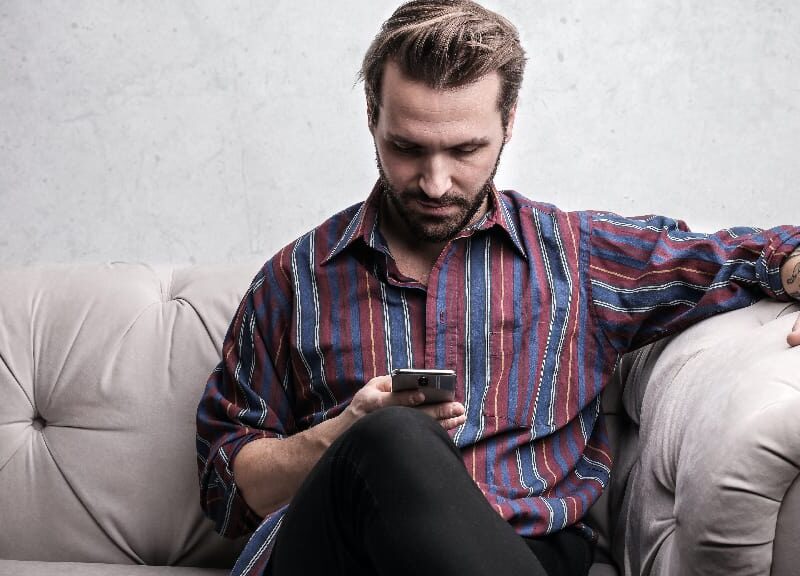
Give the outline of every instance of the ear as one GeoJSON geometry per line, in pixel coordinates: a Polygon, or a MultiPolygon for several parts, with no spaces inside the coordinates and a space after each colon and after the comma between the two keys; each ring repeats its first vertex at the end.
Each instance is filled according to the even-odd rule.
{"type": "Polygon", "coordinates": [[[509,142],[512,136],[515,119],[516,115],[517,107],[516,101],[512,106],[509,111],[508,120],[505,129],[505,134],[504,143],[509,142]]]}

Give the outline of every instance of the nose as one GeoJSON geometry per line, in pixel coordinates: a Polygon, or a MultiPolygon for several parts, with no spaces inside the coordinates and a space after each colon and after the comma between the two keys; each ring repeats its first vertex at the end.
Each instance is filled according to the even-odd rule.
{"type": "Polygon", "coordinates": [[[446,160],[439,155],[432,155],[427,159],[419,181],[419,186],[427,196],[433,199],[437,199],[444,195],[452,187],[452,183],[450,169],[446,160]]]}

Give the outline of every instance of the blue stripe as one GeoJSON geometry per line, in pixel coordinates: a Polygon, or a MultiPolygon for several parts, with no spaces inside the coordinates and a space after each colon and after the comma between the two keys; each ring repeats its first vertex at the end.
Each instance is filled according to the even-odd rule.
{"type": "MultiPolygon", "coordinates": [[[[519,330],[513,331],[512,346],[510,357],[511,361],[508,370],[509,382],[519,382],[519,360],[521,351],[525,345],[529,348],[532,356],[536,357],[535,350],[536,342],[535,331],[526,332],[526,326],[521,326],[519,330]],[[524,335],[528,338],[528,342],[524,344],[523,339],[524,335]]],[[[523,268],[532,269],[532,266],[527,266],[520,259],[513,259],[512,266],[513,295],[523,295],[523,268]]],[[[533,318],[533,312],[522,310],[522,298],[515,296],[512,300],[513,306],[513,315],[514,319],[533,318]]],[[[518,418],[518,394],[508,394],[509,406],[508,414],[515,422],[518,418]]],[[[529,390],[525,395],[528,405],[531,394],[529,390]]],[[[527,405],[524,414],[530,409],[527,405]]],[[[529,326],[536,326],[529,321],[529,326]]]]}
{"type": "MultiPolygon", "coordinates": [[[[431,368],[459,369],[459,367],[450,366],[446,366],[446,351],[447,325],[452,322],[450,315],[456,313],[447,309],[447,293],[450,287],[450,265],[451,259],[448,257],[444,259],[439,275],[438,291],[435,297],[436,321],[435,344],[434,354],[436,365],[431,368]]],[[[447,248],[448,252],[452,252],[453,246],[447,248]]],[[[452,283],[457,284],[457,279],[452,283]]]]}
{"type": "Polygon", "coordinates": [[[486,234],[473,240],[470,245],[468,258],[466,265],[469,270],[469,282],[465,283],[467,311],[469,326],[468,342],[470,354],[466,384],[469,388],[469,401],[467,407],[467,422],[470,424],[464,427],[464,436],[461,440],[467,443],[473,443],[480,437],[483,420],[482,407],[487,383],[486,378],[487,364],[486,349],[488,334],[486,323],[486,308],[487,287],[484,273],[486,262],[485,248],[487,240],[486,234]]]}
{"type": "Polygon", "coordinates": [[[312,286],[315,279],[311,277],[311,266],[313,233],[309,233],[304,236],[296,243],[293,258],[293,271],[297,278],[297,286],[305,287],[295,295],[298,299],[296,305],[299,345],[309,375],[311,392],[318,398],[323,410],[314,414],[314,424],[324,419],[324,412],[336,405],[336,400],[325,384],[324,361],[317,349],[316,335],[317,325],[317,310],[319,303],[315,301],[312,286]]]}
{"type": "MultiPolygon", "coordinates": [[[[354,373],[353,377],[365,381],[365,373],[362,354],[363,350],[361,343],[362,337],[360,330],[360,307],[357,305],[349,306],[349,316],[351,336],[350,348],[349,349],[352,353],[352,359],[354,363],[354,373]]],[[[346,283],[346,289],[347,301],[357,303],[361,301],[360,295],[357,288],[362,284],[355,280],[358,274],[363,274],[363,271],[354,259],[347,259],[346,265],[347,277],[354,280],[346,283]]]]}
{"type": "Polygon", "coordinates": [[[388,307],[388,320],[391,332],[391,339],[389,345],[391,350],[392,368],[411,368],[410,361],[408,354],[408,344],[406,334],[406,326],[404,312],[402,302],[401,289],[387,284],[386,287],[386,300],[388,307]]]}

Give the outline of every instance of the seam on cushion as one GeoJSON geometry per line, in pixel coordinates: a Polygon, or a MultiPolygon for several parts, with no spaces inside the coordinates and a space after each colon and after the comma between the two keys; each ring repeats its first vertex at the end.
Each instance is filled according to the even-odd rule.
{"type": "MultiPolygon", "coordinates": [[[[795,477],[793,481],[789,483],[781,501],[775,518],[776,524],[776,529],[775,536],[773,539],[772,554],[772,564],[774,568],[775,548],[775,542],[779,541],[777,536],[779,533],[777,529],[780,522],[781,524],[781,514],[784,509],[784,504],[787,497],[793,488],[800,491],[800,473],[795,477]]],[[[784,538],[780,538],[780,542],[783,542],[784,538]]]]}
{"type": "Polygon", "coordinates": [[[185,303],[191,309],[192,309],[198,319],[201,323],[204,328],[207,335],[214,348],[217,349],[218,345],[214,338],[212,333],[206,321],[195,306],[188,300],[183,297],[179,296],[174,298],[175,302],[185,303]]]}
{"type": "Polygon", "coordinates": [[[123,554],[136,564],[144,564],[143,560],[136,555],[132,550],[128,551],[121,547],[118,543],[106,530],[72,485],[62,469],[51,448],[47,440],[46,434],[42,433],[42,438],[48,453],[52,461],[64,482],[76,499],[103,536],[123,554]]]}
{"type": "Polygon", "coordinates": [[[775,319],[783,317],[783,316],[799,312],[798,307],[798,302],[792,302],[787,304],[775,315],[775,319]]]}
{"type": "Polygon", "coordinates": [[[170,273],[166,289],[166,293],[163,297],[165,301],[169,301],[173,300],[172,292],[174,281],[175,268],[174,267],[170,269],[170,273]]]}
{"type": "MultiPolygon", "coordinates": [[[[663,489],[674,496],[676,494],[677,480],[677,466],[673,457],[672,451],[670,451],[670,455],[669,469],[665,470],[670,477],[672,486],[667,486],[660,476],[654,473],[653,478],[663,489]]],[[[665,381],[660,390],[665,390],[671,387],[689,363],[706,350],[706,347],[695,351],[682,362],[669,380],[665,381]]],[[[648,433],[644,444],[640,453],[640,459],[645,450],[650,447],[650,443],[652,436],[651,431],[655,430],[652,423],[653,418],[648,418],[649,424],[647,428],[648,433]]],[[[644,428],[641,423],[645,420],[643,416],[645,411],[645,405],[649,404],[647,399],[652,388],[648,385],[643,398],[642,405],[642,414],[640,415],[640,431],[644,428]]],[[[677,524],[678,519],[673,503],[673,516],[677,524]]],[[[681,437],[685,432],[685,428],[680,428],[681,437]]],[[[682,445],[681,441],[675,443],[676,447],[682,445]]],[[[655,413],[650,410],[648,405],[648,413],[655,413]]]]}
{"type": "Polygon", "coordinates": [[[12,461],[18,452],[22,449],[26,442],[24,441],[26,440],[24,436],[22,436],[22,439],[16,447],[14,448],[9,457],[5,462],[0,462],[0,473],[4,469],[7,464],[12,461]]]}
{"type": "MultiPolygon", "coordinates": [[[[50,391],[47,404],[49,408],[51,397],[56,394],[56,391],[60,386],[65,367],[69,358],[70,358],[75,347],[78,339],[86,323],[88,317],[91,309],[87,308],[84,310],[77,327],[70,335],[70,342],[63,356],[63,361],[59,367],[57,375],[55,375],[50,391]]],[[[36,384],[38,370],[35,370],[33,388],[34,398],[37,396],[36,391],[40,388],[36,384]]],[[[43,410],[37,410],[39,414],[43,410]]]]}
{"type": "Polygon", "coordinates": [[[4,356],[0,352],[0,361],[7,370],[20,389],[33,410],[34,414],[38,413],[31,397],[27,393],[24,387],[21,383],[19,379],[10,367],[4,356]]]}
{"type": "MultiPolygon", "coordinates": [[[[664,382],[660,388],[663,389],[672,385],[675,380],[690,362],[694,360],[699,355],[705,352],[709,348],[703,348],[696,350],[684,360],[669,379],[664,382]]],[[[645,410],[645,406],[648,402],[647,399],[652,388],[650,385],[655,369],[655,365],[650,373],[650,375],[642,401],[640,419],[645,410]]],[[[659,359],[664,352],[662,349],[659,359]]],[[[656,363],[659,362],[657,358],[656,363]]]]}

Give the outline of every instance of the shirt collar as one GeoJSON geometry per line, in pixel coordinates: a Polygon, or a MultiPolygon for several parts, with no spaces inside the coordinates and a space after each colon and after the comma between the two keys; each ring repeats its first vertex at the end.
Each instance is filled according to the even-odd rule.
{"type": "MultiPolygon", "coordinates": [[[[361,205],[352,218],[329,254],[322,262],[323,265],[336,257],[355,243],[360,241],[373,248],[378,249],[378,216],[383,192],[379,180],[373,188],[369,196],[361,205]]],[[[501,192],[492,183],[489,198],[489,208],[484,216],[477,222],[468,228],[472,230],[487,230],[493,227],[497,227],[505,232],[522,257],[527,258],[519,234],[518,229],[509,207],[509,203],[501,192]]]]}

